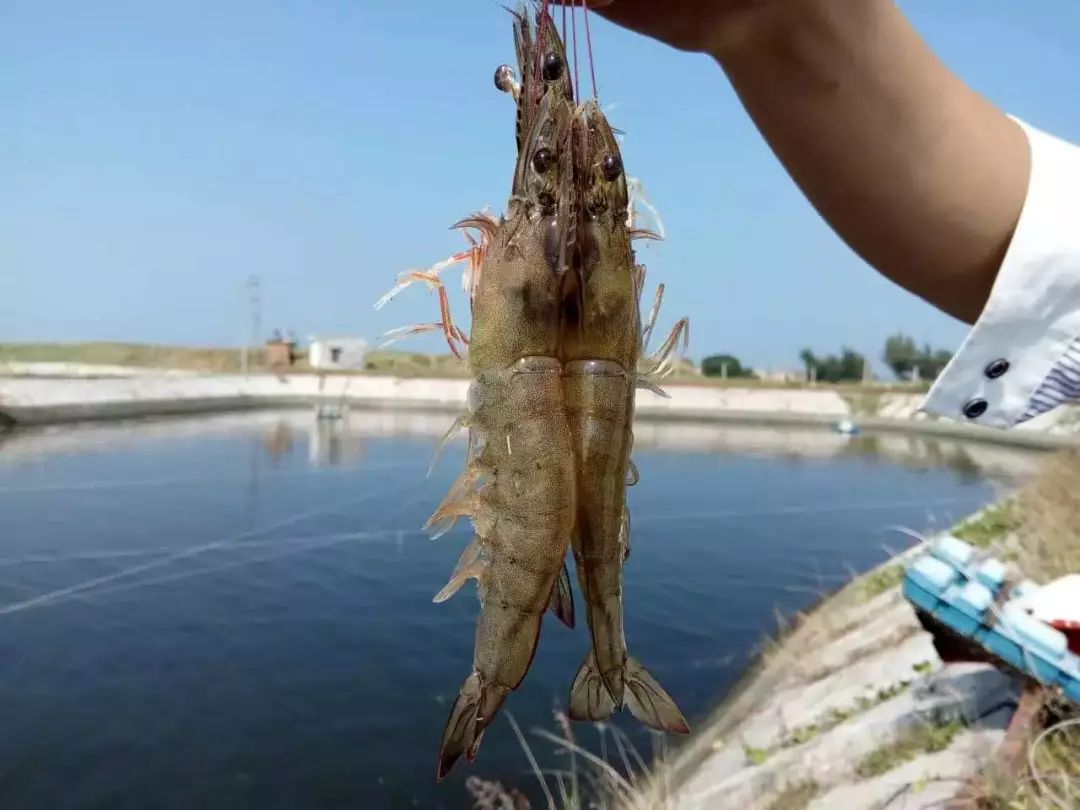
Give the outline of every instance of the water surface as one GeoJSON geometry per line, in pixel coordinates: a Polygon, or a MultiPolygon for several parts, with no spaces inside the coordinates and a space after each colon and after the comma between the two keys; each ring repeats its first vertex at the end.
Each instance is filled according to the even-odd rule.
{"type": "MultiPolygon", "coordinates": [[[[0,442],[0,806],[7,808],[335,808],[472,806],[462,782],[469,773],[535,790],[524,756],[504,717],[492,725],[476,765],[461,767],[441,786],[434,785],[435,757],[446,714],[469,667],[477,602],[471,585],[446,604],[431,604],[469,536],[464,525],[433,543],[418,531],[462,466],[463,447],[454,444],[430,478],[424,476],[447,415],[352,413],[347,423],[319,422],[306,412],[258,413],[198,419],[139,421],[16,433],[0,442]]],[[[799,609],[910,541],[896,526],[922,530],[949,525],[1028,473],[1037,457],[1029,452],[895,436],[849,438],[823,431],[644,423],[637,430],[636,455],[642,482],[632,490],[633,550],[626,572],[627,633],[632,651],[676,697],[692,723],[703,718],[734,680],[777,614],[799,609]]],[[[573,632],[548,619],[531,673],[507,705],[523,727],[555,728],[553,716],[588,646],[584,626],[573,632]]],[[[547,742],[532,738],[544,766],[565,765],[547,742]]],[[[621,723],[646,750],[650,742],[629,719],[621,723]]],[[[581,727],[581,742],[595,748],[595,730],[581,727]]]]}

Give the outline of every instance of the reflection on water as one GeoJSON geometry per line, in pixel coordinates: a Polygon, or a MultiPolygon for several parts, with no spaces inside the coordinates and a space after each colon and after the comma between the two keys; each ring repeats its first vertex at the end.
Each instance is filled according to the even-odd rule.
{"type": "MultiPolygon", "coordinates": [[[[445,604],[432,604],[468,538],[463,524],[433,544],[418,531],[463,466],[464,442],[456,441],[429,479],[424,478],[436,446],[452,419],[445,414],[351,410],[341,420],[319,419],[310,411],[264,411],[177,420],[140,420],[18,431],[0,441],[0,748],[0,807],[275,808],[468,807],[462,780],[470,773],[535,790],[524,758],[506,722],[493,723],[478,761],[436,787],[433,762],[446,714],[471,662],[477,603],[470,587],[445,604]]],[[[849,437],[823,430],[641,421],[635,428],[640,483],[630,491],[634,551],[626,566],[627,635],[633,651],[675,696],[694,725],[737,678],[750,652],[781,614],[799,610],[910,540],[895,527],[941,528],[995,498],[995,487],[1025,478],[1041,456],[1029,451],[895,434],[849,437]]],[[[588,644],[585,632],[547,621],[530,675],[508,705],[523,727],[552,727],[552,706],[564,697],[588,644]]],[[[543,744],[536,745],[541,768],[565,767],[543,744]]],[[[619,722],[645,751],[652,744],[632,721],[619,722]]],[[[579,738],[591,747],[596,734],[584,727],[579,738]]]]}
{"type": "Polygon", "coordinates": [[[1018,454],[1001,453],[1000,448],[987,448],[962,442],[923,437],[916,434],[861,434],[849,438],[838,455],[861,457],[873,462],[892,463],[903,463],[909,466],[928,470],[946,468],[954,471],[966,481],[976,481],[988,475],[1030,475],[1039,455],[1028,452],[1018,454]]]}
{"type": "MultiPolygon", "coordinates": [[[[145,441],[174,440],[217,434],[261,436],[266,458],[275,463],[290,455],[298,444],[306,447],[306,456],[312,467],[357,466],[363,461],[365,442],[377,438],[400,437],[442,438],[453,419],[444,413],[352,409],[339,418],[318,418],[312,410],[260,411],[178,419],[151,419],[74,425],[18,431],[0,436],[0,463],[28,462],[56,453],[77,453],[145,441]]],[[[864,433],[850,436],[819,427],[785,427],[716,423],[644,421],[635,424],[635,448],[686,453],[729,454],[778,458],[792,461],[858,457],[872,463],[901,464],[916,469],[950,469],[970,482],[986,478],[1008,483],[1028,478],[1039,464],[1043,451],[900,432],[864,433]]]]}

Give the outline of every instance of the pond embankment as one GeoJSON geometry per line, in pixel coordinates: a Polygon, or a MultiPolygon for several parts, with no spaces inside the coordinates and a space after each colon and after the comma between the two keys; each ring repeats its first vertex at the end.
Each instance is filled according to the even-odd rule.
{"type": "Polygon", "coordinates": [[[812,810],[940,807],[991,760],[1021,699],[1021,685],[987,664],[941,664],[930,638],[899,591],[902,557],[858,579],[812,611],[782,640],[771,645],[710,721],[696,729],[696,737],[670,765],[671,809],[740,808],[744,810],[812,810]]]}
{"type": "MultiPolygon", "coordinates": [[[[361,409],[461,410],[465,405],[469,381],[463,378],[424,378],[375,375],[259,374],[241,375],[164,372],[107,367],[41,364],[24,364],[0,377],[0,412],[16,424],[30,425],[82,420],[167,415],[273,407],[308,407],[318,404],[335,404],[361,409]]],[[[933,419],[920,412],[922,394],[884,389],[852,389],[824,387],[778,387],[671,383],[665,386],[668,398],[643,390],[638,397],[637,414],[642,419],[703,422],[724,421],[762,424],[834,426],[839,420],[852,419],[863,429],[875,431],[918,431],[926,434],[1035,447],[1063,446],[1080,441],[1080,412],[1062,408],[1008,432],[986,429],[973,424],[933,419]]]]}

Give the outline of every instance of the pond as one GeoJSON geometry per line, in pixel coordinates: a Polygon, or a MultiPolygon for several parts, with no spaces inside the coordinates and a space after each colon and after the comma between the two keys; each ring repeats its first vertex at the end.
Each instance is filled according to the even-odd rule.
{"type": "MultiPolygon", "coordinates": [[[[429,478],[424,475],[450,415],[354,411],[341,421],[319,420],[306,411],[258,412],[198,418],[120,422],[16,432],[0,441],[0,805],[6,808],[269,808],[470,807],[464,779],[471,774],[536,792],[526,758],[505,716],[495,721],[473,766],[461,763],[443,785],[434,784],[436,752],[449,708],[470,667],[477,602],[471,585],[445,604],[432,604],[469,535],[465,524],[434,542],[418,531],[462,466],[463,442],[453,444],[429,478]]],[[[781,615],[792,613],[913,541],[903,532],[946,527],[1030,473],[1038,453],[894,435],[848,437],[822,430],[647,422],[638,426],[634,452],[642,481],[630,491],[634,531],[625,580],[628,646],[676,698],[692,725],[706,717],[781,615]]],[[[583,622],[572,631],[548,618],[530,675],[506,703],[544,768],[566,765],[551,743],[529,733],[535,727],[557,731],[554,715],[589,644],[583,622]]],[[[651,742],[627,716],[618,722],[646,753],[651,742]]],[[[583,746],[596,747],[595,729],[574,726],[583,746]]]]}

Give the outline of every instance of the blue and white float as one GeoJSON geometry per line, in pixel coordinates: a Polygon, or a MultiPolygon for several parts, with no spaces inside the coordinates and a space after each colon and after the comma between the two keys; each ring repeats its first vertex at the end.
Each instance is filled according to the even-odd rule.
{"type": "Polygon", "coordinates": [[[1006,564],[992,556],[980,557],[973,546],[947,534],[931,544],[928,551],[915,558],[904,572],[903,593],[914,606],[950,630],[981,648],[991,656],[1044,685],[1057,688],[1071,701],[1080,703],[1080,657],[1069,649],[1069,639],[1064,632],[1032,614],[1031,606],[1042,588],[1028,579],[1013,586],[1006,582],[1006,564]]]}

